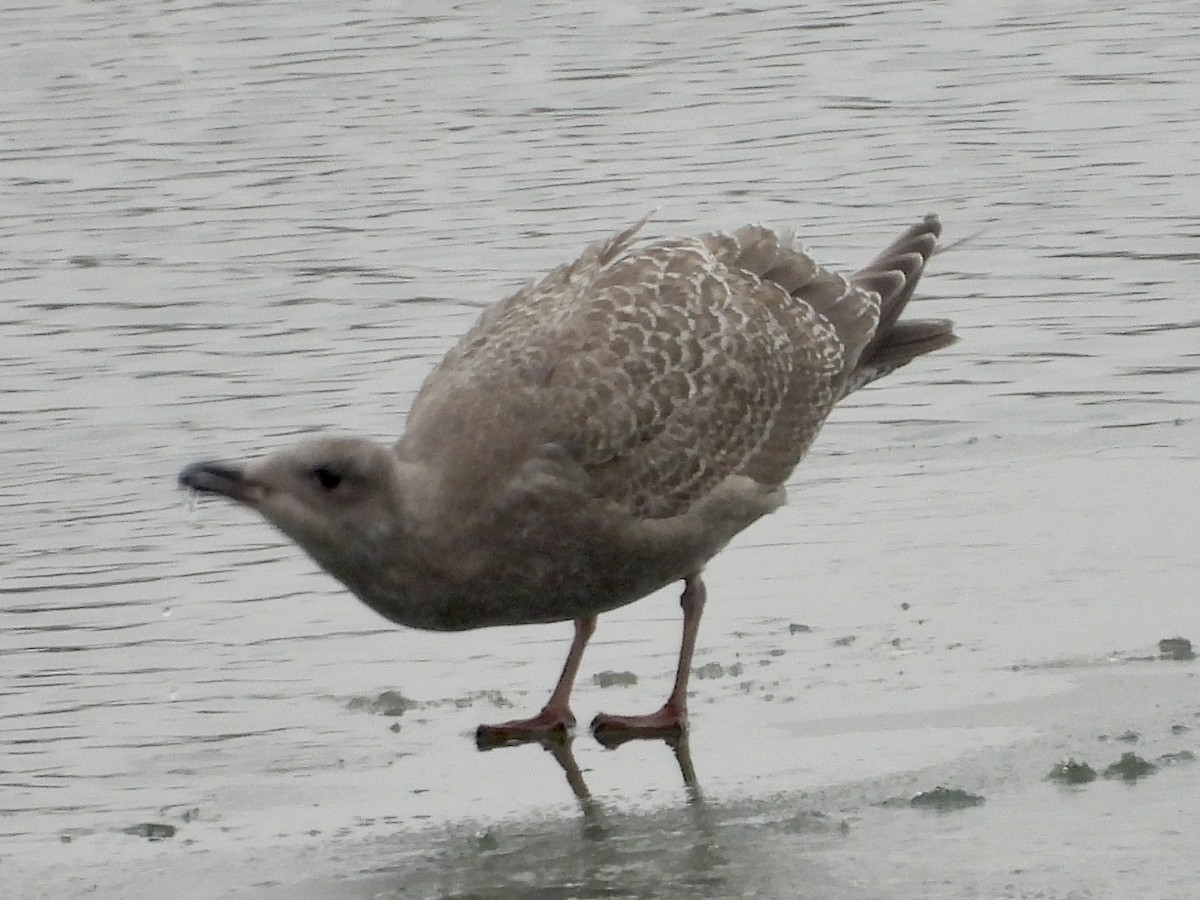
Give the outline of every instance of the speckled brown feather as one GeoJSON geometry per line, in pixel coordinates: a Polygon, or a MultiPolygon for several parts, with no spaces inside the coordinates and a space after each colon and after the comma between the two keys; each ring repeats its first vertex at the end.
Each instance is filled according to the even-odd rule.
{"type": "MultiPolygon", "coordinates": [[[[766,486],[781,485],[807,449],[837,399],[877,375],[871,363],[902,364],[924,350],[918,340],[911,355],[895,352],[880,324],[891,330],[932,250],[940,226],[932,216],[911,229],[874,262],[849,280],[823,269],[785,233],[750,225],[732,233],[666,240],[630,249],[641,221],[488,310],[427,379],[413,407],[405,442],[418,457],[439,459],[470,490],[503,483],[502,476],[552,448],[576,462],[596,501],[609,501],[636,518],[678,516],[731,475],[743,474],[766,486]]],[[[939,322],[928,337],[943,341],[950,326],[939,322]]]]}

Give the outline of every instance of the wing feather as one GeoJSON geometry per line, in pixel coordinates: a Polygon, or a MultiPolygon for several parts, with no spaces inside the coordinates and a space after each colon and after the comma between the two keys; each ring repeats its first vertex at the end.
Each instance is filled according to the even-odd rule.
{"type": "Polygon", "coordinates": [[[878,296],[818,267],[788,234],[753,225],[734,232],[663,241],[629,249],[640,222],[488,310],[428,378],[414,404],[405,441],[419,446],[418,453],[456,467],[464,484],[478,472],[509,466],[514,470],[549,449],[574,461],[594,498],[612,501],[638,517],[669,517],[683,512],[732,474],[746,474],[768,485],[780,484],[808,446],[836,399],[834,384],[847,366],[846,335],[857,349],[869,342],[878,319],[878,296]]]}

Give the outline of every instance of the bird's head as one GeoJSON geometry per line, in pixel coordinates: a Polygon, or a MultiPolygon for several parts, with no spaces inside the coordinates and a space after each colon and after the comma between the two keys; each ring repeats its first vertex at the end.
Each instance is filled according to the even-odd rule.
{"type": "Polygon", "coordinates": [[[190,464],[179,475],[179,484],[197,492],[223,496],[253,509],[299,545],[326,570],[355,590],[357,578],[369,574],[369,569],[388,557],[390,549],[402,540],[404,487],[403,466],[393,449],[360,437],[323,437],[310,439],[248,464],[209,461],[190,464]]]}

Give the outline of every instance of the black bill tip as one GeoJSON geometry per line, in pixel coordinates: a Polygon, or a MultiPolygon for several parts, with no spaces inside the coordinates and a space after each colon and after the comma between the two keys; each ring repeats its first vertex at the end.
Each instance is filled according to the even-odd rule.
{"type": "Polygon", "coordinates": [[[250,485],[242,468],[233,464],[221,462],[198,462],[185,467],[178,476],[179,485],[194,491],[221,495],[237,500],[246,499],[250,485]]]}

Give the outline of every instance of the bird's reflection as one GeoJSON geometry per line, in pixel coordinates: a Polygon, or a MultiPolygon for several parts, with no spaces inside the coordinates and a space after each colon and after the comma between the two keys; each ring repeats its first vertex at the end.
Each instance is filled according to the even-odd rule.
{"type": "MultiPolygon", "coordinates": [[[[496,740],[481,732],[476,738],[477,747],[481,752],[533,743],[538,744],[553,757],[566,777],[568,784],[577,800],[584,815],[585,826],[592,837],[603,834],[603,810],[589,790],[573,751],[574,735],[561,731],[548,734],[512,736],[496,740]]],[[[678,765],[690,804],[703,804],[703,796],[696,776],[686,732],[649,735],[641,735],[595,729],[592,736],[608,750],[615,750],[632,741],[660,741],[670,749],[678,765]]]]}

